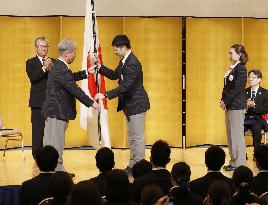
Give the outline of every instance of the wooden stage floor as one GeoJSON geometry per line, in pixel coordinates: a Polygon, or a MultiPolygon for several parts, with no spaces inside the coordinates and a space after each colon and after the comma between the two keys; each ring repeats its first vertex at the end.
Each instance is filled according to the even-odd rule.
{"type": "MultiPolygon", "coordinates": [[[[31,150],[25,150],[25,160],[23,160],[22,153],[20,149],[12,149],[7,151],[5,157],[2,156],[3,151],[0,152],[0,185],[9,185],[20,184],[24,181],[31,178],[37,173],[31,153],[31,150]]],[[[74,178],[74,182],[76,183],[82,180],[85,180],[93,177],[97,175],[98,171],[95,164],[95,158],[96,150],[85,150],[69,149],[64,151],[64,162],[66,169],[70,172],[75,173],[76,177],[74,178]]],[[[204,155],[206,148],[195,147],[197,148],[189,148],[185,149],[177,148],[172,148],[171,156],[171,160],[167,167],[168,170],[171,170],[173,164],[180,161],[184,161],[190,165],[192,173],[191,180],[202,176],[207,172],[206,167],[204,161],[204,155]]],[[[115,156],[115,168],[124,169],[127,165],[129,157],[129,149],[113,149],[115,156]]],[[[257,169],[255,163],[252,159],[253,147],[247,147],[247,153],[249,158],[247,161],[247,166],[253,170],[255,176],[257,169]]],[[[146,149],[145,159],[149,160],[150,154],[150,149],[146,149]]],[[[226,155],[226,162],[230,161],[227,148],[224,148],[226,155]]],[[[231,177],[233,172],[223,172],[226,176],[231,177]]]]}

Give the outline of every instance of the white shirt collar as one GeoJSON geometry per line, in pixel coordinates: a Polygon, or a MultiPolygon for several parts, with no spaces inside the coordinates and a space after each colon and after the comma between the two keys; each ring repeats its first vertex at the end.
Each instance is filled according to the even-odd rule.
{"type": "Polygon", "coordinates": [[[64,59],[59,58],[57,59],[61,61],[67,66],[68,70],[69,68],[68,64],[63,60],[64,59]]]}
{"type": "Polygon", "coordinates": [[[230,66],[231,70],[232,69],[239,63],[241,62],[239,61],[235,64],[230,66]]]}
{"type": "Polygon", "coordinates": [[[253,90],[251,87],[251,92],[252,94],[252,90],[253,92],[254,90],[256,95],[259,88],[259,86],[258,86],[253,90]]]}
{"type": "Polygon", "coordinates": [[[130,54],[131,52],[131,50],[129,50],[129,51],[124,57],[122,61],[123,66],[124,65],[127,58],[130,54]]]}
{"type": "Polygon", "coordinates": [[[152,170],[164,170],[162,169],[166,170],[166,168],[164,167],[154,167],[156,168],[152,168],[152,170]]]}

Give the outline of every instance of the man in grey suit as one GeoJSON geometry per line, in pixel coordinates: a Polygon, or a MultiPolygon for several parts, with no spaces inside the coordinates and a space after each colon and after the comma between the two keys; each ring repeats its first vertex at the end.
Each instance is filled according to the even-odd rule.
{"type": "Polygon", "coordinates": [[[150,109],[150,104],[149,99],[147,93],[144,88],[143,83],[143,75],[142,66],[137,57],[133,54],[131,50],[130,41],[126,35],[117,35],[112,42],[112,46],[114,47],[115,53],[121,59],[119,64],[115,70],[110,69],[102,65],[98,64],[99,73],[112,80],[118,80],[118,86],[112,90],[108,91],[104,94],[98,93],[95,97],[96,100],[106,98],[110,100],[118,96],[118,104],[117,111],[123,110],[128,122],[128,138],[130,149],[130,157],[129,164],[125,170],[127,174],[131,175],[133,166],[139,161],[144,158],[145,147],[144,140],[144,129],[145,115],[146,111],[150,109]]]}
{"type": "MultiPolygon", "coordinates": [[[[46,94],[46,98],[42,108],[42,112],[45,118],[44,145],[51,145],[56,148],[59,154],[59,158],[57,168],[56,166],[56,171],[65,171],[63,164],[63,159],[62,157],[64,148],[65,136],[65,132],[67,128],[69,120],[74,120],[76,116],[76,103],[75,99],[77,99],[82,103],[88,107],[92,106],[99,111],[98,104],[88,97],[85,93],[76,83],[76,81],[81,80],[87,78],[88,72],[93,73],[96,66],[92,66],[87,70],[81,71],[74,73],[70,70],[69,66],[74,60],[76,56],[76,46],[74,41],[69,39],[63,39],[58,45],[58,49],[59,57],[53,65],[48,77],[46,94]]],[[[75,176],[72,173],[71,176],[75,176]]]]}

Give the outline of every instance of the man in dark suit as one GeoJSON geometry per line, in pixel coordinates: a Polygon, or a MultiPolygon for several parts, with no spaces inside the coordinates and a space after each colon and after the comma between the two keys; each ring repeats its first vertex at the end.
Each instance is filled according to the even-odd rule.
{"type": "Polygon", "coordinates": [[[90,179],[98,188],[102,196],[106,196],[106,177],[108,172],[113,169],[115,164],[114,159],[114,154],[112,150],[107,147],[103,147],[98,150],[95,157],[96,161],[96,165],[100,172],[100,174],[96,177],[90,179]]]}
{"type": "Polygon", "coordinates": [[[136,202],[140,202],[140,198],[142,191],[147,185],[154,184],[158,185],[162,190],[164,194],[168,193],[172,186],[171,181],[171,176],[170,172],[166,169],[166,165],[170,162],[170,155],[171,151],[169,146],[166,141],[158,140],[152,145],[150,161],[151,161],[153,169],[152,170],[149,174],[138,177],[134,179],[133,184],[133,191],[134,199],[136,202]]]}
{"type": "MultiPolygon", "coordinates": [[[[76,46],[74,41],[69,39],[63,39],[58,45],[59,58],[57,60],[53,65],[48,78],[46,94],[46,98],[42,108],[42,112],[45,118],[44,145],[50,145],[54,146],[57,150],[59,154],[58,167],[57,165],[56,171],[65,171],[62,157],[64,148],[65,136],[65,132],[68,126],[68,120],[74,120],[76,116],[76,99],[88,107],[92,106],[93,107],[99,110],[98,104],[91,99],[85,93],[76,83],[76,81],[81,80],[87,78],[88,72],[94,72],[95,66],[91,66],[88,70],[81,71],[74,73],[71,71],[68,65],[72,63],[76,56],[76,46]]],[[[73,174],[70,175],[74,176],[73,174]]]]}
{"type": "Polygon", "coordinates": [[[58,160],[59,156],[57,151],[54,147],[50,146],[45,146],[36,151],[35,160],[41,172],[39,175],[33,178],[22,183],[21,198],[22,205],[36,205],[42,200],[46,198],[51,197],[51,195],[48,190],[48,182],[50,177],[52,176],[57,165],[58,160]]]}
{"type": "Polygon", "coordinates": [[[48,52],[48,40],[44,37],[39,37],[35,39],[36,56],[26,61],[26,71],[31,83],[31,86],[29,102],[29,107],[31,107],[31,112],[32,134],[32,151],[33,157],[37,150],[41,148],[43,144],[43,140],[45,120],[41,112],[41,107],[45,99],[45,94],[47,83],[48,73],[52,65],[52,61],[56,61],[47,56],[48,52]]]}
{"type": "Polygon", "coordinates": [[[256,165],[259,170],[259,173],[254,177],[253,182],[253,187],[252,191],[259,196],[264,193],[267,192],[268,192],[268,146],[266,145],[259,145],[254,151],[254,156],[256,161],[256,165]]]}
{"type": "Polygon", "coordinates": [[[130,41],[126,35],[119,35],[114,38],[112,42],[112,46],[114,46],[115,54],[121,58],[120,62],[118,66],[115,70],[111,70],[103,65],[98,64],[99,69],[99,73],[112,80],[118,80],[119,86],[109,91],[104,94],[98,93],[95,97],[96,100],[105,98],[112,99],[118,96],[118,103],[117,112],[123,110],[128,122],[128,138],[130,149],[130,158],[128,166],[125,170],[127,174],[131,175],[134,164],[144,158],[145,149],[144,136],[144,129],[145,115],[146,111],[150,109],[150,105],[149,100],[147,93],[144,88],[143,83],[143,75],[142,66],[136,56],[132,53],[131,48],[130,41]]]}
{"type": "Polygon", "coordinates": [[[230,178],[224,176],[220,171],[225,162],[225,156],[226,156],[224,151],[221,147],[213,145],[206,150],[205,155],[205,163],[207,167],[208,171],[208,173],[204,176],[200,178],[194,180],[190,182],[189,186],[191,191],[196,194],[200,196],[203,200],[206,198],[208,190],[211,184],[216,180],[222,180],[226,182],[230,187],[230,190],[232,186],[230,178]]]}
{"type": "Polygon", "coordinates": [[[250,129],[252,133],[254,150],[260,145],[262,137],[261,130],[268,131],[268,128],[267,121],[262,118],[261,115],[264,114],[268,113],[268,91],[260,86],[261,81],[262,79],[262,75],[261,71],[257,70],[252,70],[248,72],[248,78],[250,86],[250,87],[246,89],[247,97],[248,98],[247,103],[247,112],[246,110],[244,125],[245,131],[249,129],[250,129]]]}

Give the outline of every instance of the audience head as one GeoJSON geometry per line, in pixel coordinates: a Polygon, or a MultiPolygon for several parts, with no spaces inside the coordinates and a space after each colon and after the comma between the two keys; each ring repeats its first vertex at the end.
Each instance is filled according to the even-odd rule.
{"type": "Polygon", "coordinates": [[[102,204],[101,194],[100,194],[96,185],[92,182],[88,180],[84,180],[86,181],[81,181],[75,185],[74,184],[73,190],[72,190],[67,204],[70,205],[98,205],[102,204]]]}
{"type": "Polygon", "coordinates": [[[162,140],[157,140],[152,146],[151,153],[151,157],[150,159],[153,165],[153,167],[166,167],[166,166],[170,161],[170,156],[171,150],[167,142],[162,140]]]}
{"type": "Polygon", "coordinates": [[[268,146],[266,145],[259,145],[254,151],[254,155],[256,162],[256,164],[259,170],[268,170],[268,146]]]}
{"type": "Polygon", "coordinates": [[[164,196],[164,194],[162,190],[158,185],[153,184],[151,185],[147,185],[143,190],[141,194],[141,205],[152,205],[156,204],[159,199],[164,196]]]}
{"type": "Polygon", "coordinates": [[[74,184],[72,180],[67,172],[60,171],[56,171],[50,178],[48,184],[48,188],[49,192],[53,197],[54,198],[67,198],[69,195],[72,189],[74,184]]]}
{"type": "Polygon", "coordinates": [[[248,59],[248,55],[246,51],[245,50],[244,46],[239,44],[234,44],[236,45],[231,46],[229,53],[229,56],[230,60],[234,62],[239,61],[243,64],[245,65],[247,63],[248,59]]]}
{"type": "Polygon", "coordinates": [[[107,147],[101,147],[97,152],[95,157],[96,161],[96,165],[100,172],[106,172],[112,170],[115,164],[114,159],[114,154],[112,150],[107,147]]]}
{"type": "Polygon", "coordinates": [[[244,166],[239,166],[239,167],[235,169],[232,179],[235,190],[241,193],[245,193],[246,194],[250,193],[251,188],[252,186],[253,178],[253,174],[251,170],[248,167],[244,166]]]}
{"type": "Polygon", "coordinates": [[[216,181],[212,183],[208,190],[208,194],[207,198],[208,202],[209,205],[229,205],[230,203],[231,194],[231,190],[228,184],[224,181],[220,180],[216,180],[216,181]]]}
{"type": "Polygon", "coordinates": [[[130,185],[127,174],[126,175],[125,171],[117,169],[112,169],[114,170],[109,171],[106,177],[106,184],[107,192],[106,197],[107,201],[113,202],[122,201],[128,201],[130,198],[130,185]]]}
{"type": "Polygon", "coordinates": [[[144,159],[142,159],[142,160],[138,162],[133,166],[132,171],[133,178],[136,178],[147,174],[151,172],[152,170],[152,164],[148,161],[144,159]]]}
{"type": "Polygon", "coordinates": [[[172,168],[171,175],[171,181],[173,185],[174,186],[186,184],[190,181],[191,172],[190,168],[188,164],[184,162],[178,162],[180,163],[175,163],[172,168]]]}
{"type": "Polygon", "coordinates": [[[205,155],[205,163],[208,169],[208,170],[215,171],[219,171],[224,164],[225,162],[225,155],[226,157],[224,150],[220,147],[215,145],[212,145],[206,150],[205,155]]]}
{"type": "Polygon", "coordinates": [[[35,155],[35,159],[36,163],[40,170],[41,171],[46,172],[50,172],[50,171],[54,172],[58,162],[59,155],[57,151],[53,146],[47,145],[38,150],[35,155]]]}

